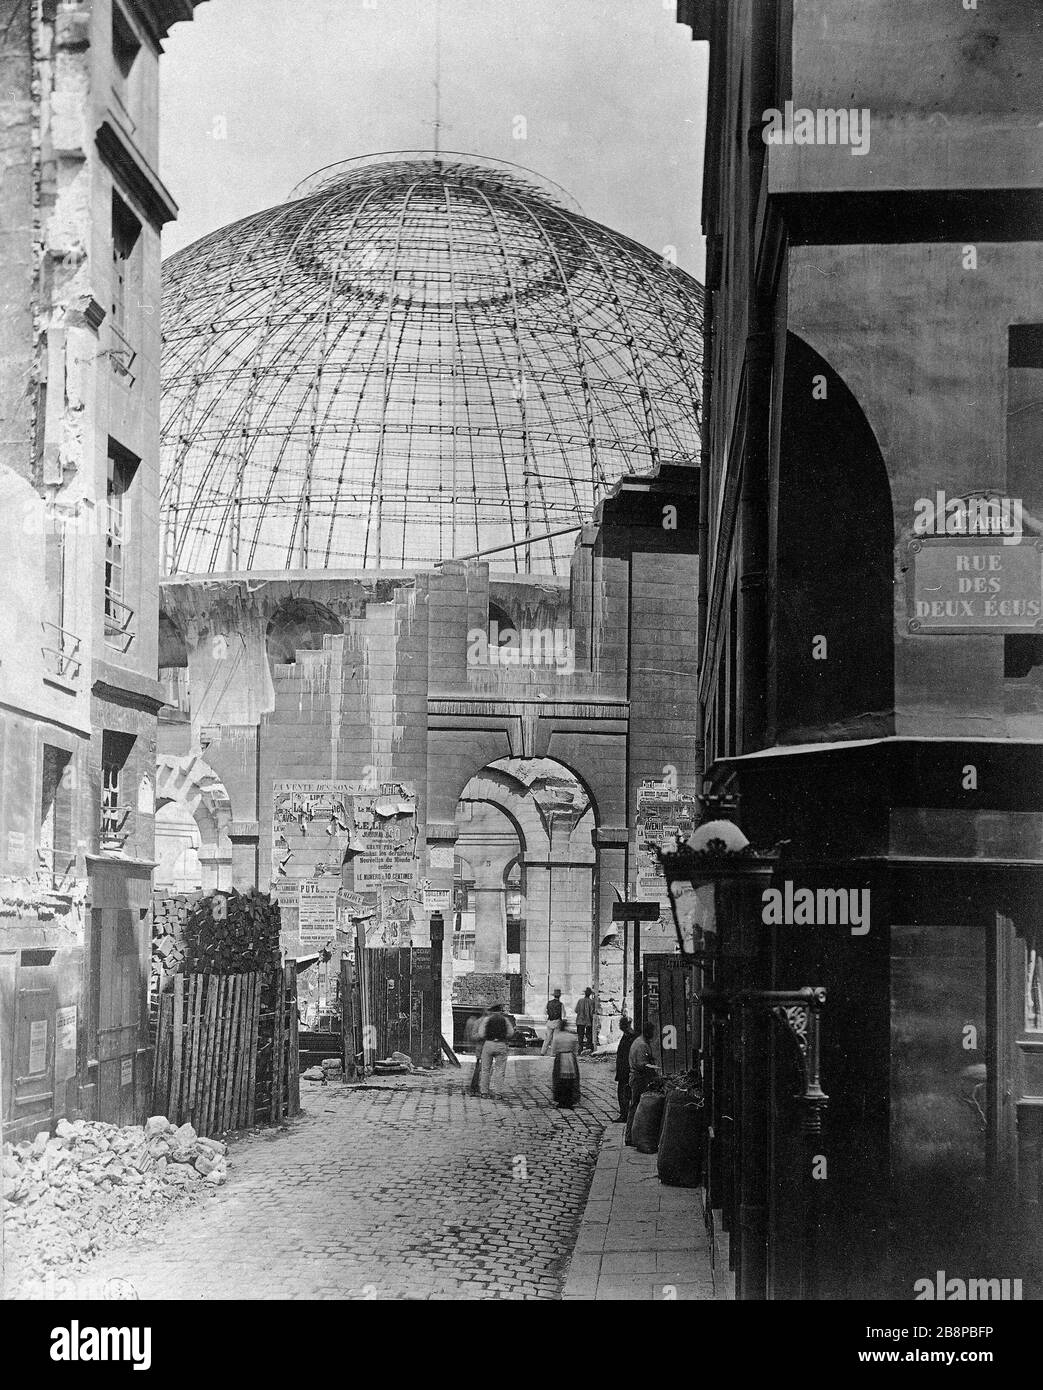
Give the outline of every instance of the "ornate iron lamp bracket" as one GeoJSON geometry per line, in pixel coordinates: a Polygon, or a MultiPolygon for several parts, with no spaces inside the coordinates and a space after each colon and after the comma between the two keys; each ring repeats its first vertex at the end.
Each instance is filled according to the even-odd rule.
{"type": "Polygon", "coordinates": [[[719,1012],[727,1012],[736,1006],[769,1008],[775,1017],[786,1029],[796,1046],[802,1071],[803,1089],[795,1098],[802,1109],[802,1130],[808,1135],[820,1133],[829,1098],[822,1088],[820,1065],[821,1012],[826,1002],[826,990],[821,987],[806,987],[793,991],[739,991],[732,993],[711,990],[701,991],[698,997],[704,1006],[719,1012]]]}
{"type": "MultiPolygon", "coordinates": [[[[772,1004],[773,1014],[787,1030],[797,1048],[803,1076],[803,1090],[795,1098],[802,1107],[802,1127],[807,1135],[821,1132],[824,1112],[828,1104],[828,1096],[821,1088],[820,1065],[820,1034],[821,1012],[826,1000],[826,990],[820,987],[807,987],[788,996],[776,995],[777,1002],[772,1004]]],[[[766,1002],[771,1002],[772,995],[765,995],[766,1002]]]]}

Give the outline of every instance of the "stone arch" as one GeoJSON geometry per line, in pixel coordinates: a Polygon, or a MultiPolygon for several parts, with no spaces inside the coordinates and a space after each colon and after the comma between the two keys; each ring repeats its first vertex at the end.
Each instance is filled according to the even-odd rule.
{"type": "MultiPolygon", "coordinates": [[[[156,810],[172,803],[182,808],[194,820],[199,832],[200,842],[198,853],[202,874],[202,890],[207,891],[231,887],[232,850],[229,835],[232,818],[232,808],[227,790],[215,771],[197,754],[183,756],[161,755],[157,761],[156,784],[156,810]]],[[[162,827],[157,823],[157,858],[162,859],[162,827]]]]}
{"type": "Polygon", "coordinates": [[[458,853],[473,867],[476,883],[475,976],[495,976],[507,970],[506,901],[508,875],[515,864],[520,864],[523,897],[520,957],[525,1012],[540,1018],[548,989],[559,986],[569,1004],[593,981],[596,969],[595,897],[598,851],[595,842],[596,813],[592,798],[580,778],[556,759],[500,759],[476,772],[462,788],[458,800],[458,853]],[[482,842],[482,817],[471,835],[467,831],[472,818],[460,816],[461,807],[489,805],[517,829],[517,844],[510,844],[501,832],[482,842]]]}
{"type": "Polygon", "coordinates": [[[779,451],[775,544],[776,580],[772,593],[775,670],[769,686],[771,734],[780,742],[797,742],[817,731],[834,729],[843,738],[882,736],[893,732],[895,651],[894,518],[889,475],[877,438],[858,400],[836,370],[804,340],[792,332],[787,334],[779,451]],[[827,659],[814,659],[814,643],[825,636],[827,659]]]}
{"type": "Polygon", "coordinates": [[[295,664],[297,651],[322,651],[326,637],[343,635],[343,624],[329,608],[309,598],[292,597],[279,604],[269,619],[266,631],[266,647],[270,664],[295,664]]]}

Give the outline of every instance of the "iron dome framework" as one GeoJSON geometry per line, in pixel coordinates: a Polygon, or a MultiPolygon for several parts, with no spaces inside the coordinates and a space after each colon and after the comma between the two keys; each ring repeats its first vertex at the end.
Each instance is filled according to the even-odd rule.
{"type": "Polygon", "coordinates": [[[580,214],[560,191],[525,171],[464,156],[405,153],[333,165],[296,188],[285,205],[258,213],[201,239],[165,262],[161,502],[168,573],[301,569],[410,569],[486,551],[495,569],[564,572],[579,527],[620,476],[697,459],[700,415],[702,288],[696,281],[651,251],[580,214]]]}

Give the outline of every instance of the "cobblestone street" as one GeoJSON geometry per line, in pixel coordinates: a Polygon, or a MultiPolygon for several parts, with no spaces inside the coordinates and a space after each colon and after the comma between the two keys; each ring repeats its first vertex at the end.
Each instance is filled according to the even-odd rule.
{"type": "Polygon", "coordinates": [[[550,1100],[550,1060],[528,1057],[510,1060],[503,1098],[480,1099],[466,1093],[471,1064],[428,1075],[376,1078],[360,1088],[334,1083],[327,1087],[302,1083],[302,1115],[282,1132],[255,1131],[232,1144],[230,1182],[199,1207],[156,1229],[153,1237],[109,1249],[91,1266],[91,1280],[126,1279],[140,1298],[559,1298],[604,1130],[615,1110],[613,1068],[605,1063],[582,1066],[583,1103],[574,1111],[558,1111],[550,1100]]]}

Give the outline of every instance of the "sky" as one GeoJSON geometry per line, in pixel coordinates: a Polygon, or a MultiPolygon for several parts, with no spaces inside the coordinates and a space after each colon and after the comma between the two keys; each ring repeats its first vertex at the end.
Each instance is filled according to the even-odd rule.
{"type": "Polygon", "coordinates": [[[434,141],[436,46],[441,49],[441,147],[521,164],[564,186],[587,215],[651,247],[701,279],[705,257],[699,215],[707,53],[675,19],[676,0],[207,0],[192,22],[174,26],[161,67],[161,175],[181,209],[179,220],[163,232],[164,256],[238,218],[282,202],[297,182],[324,165],[372,152],[432,148],[434,141]]]}

